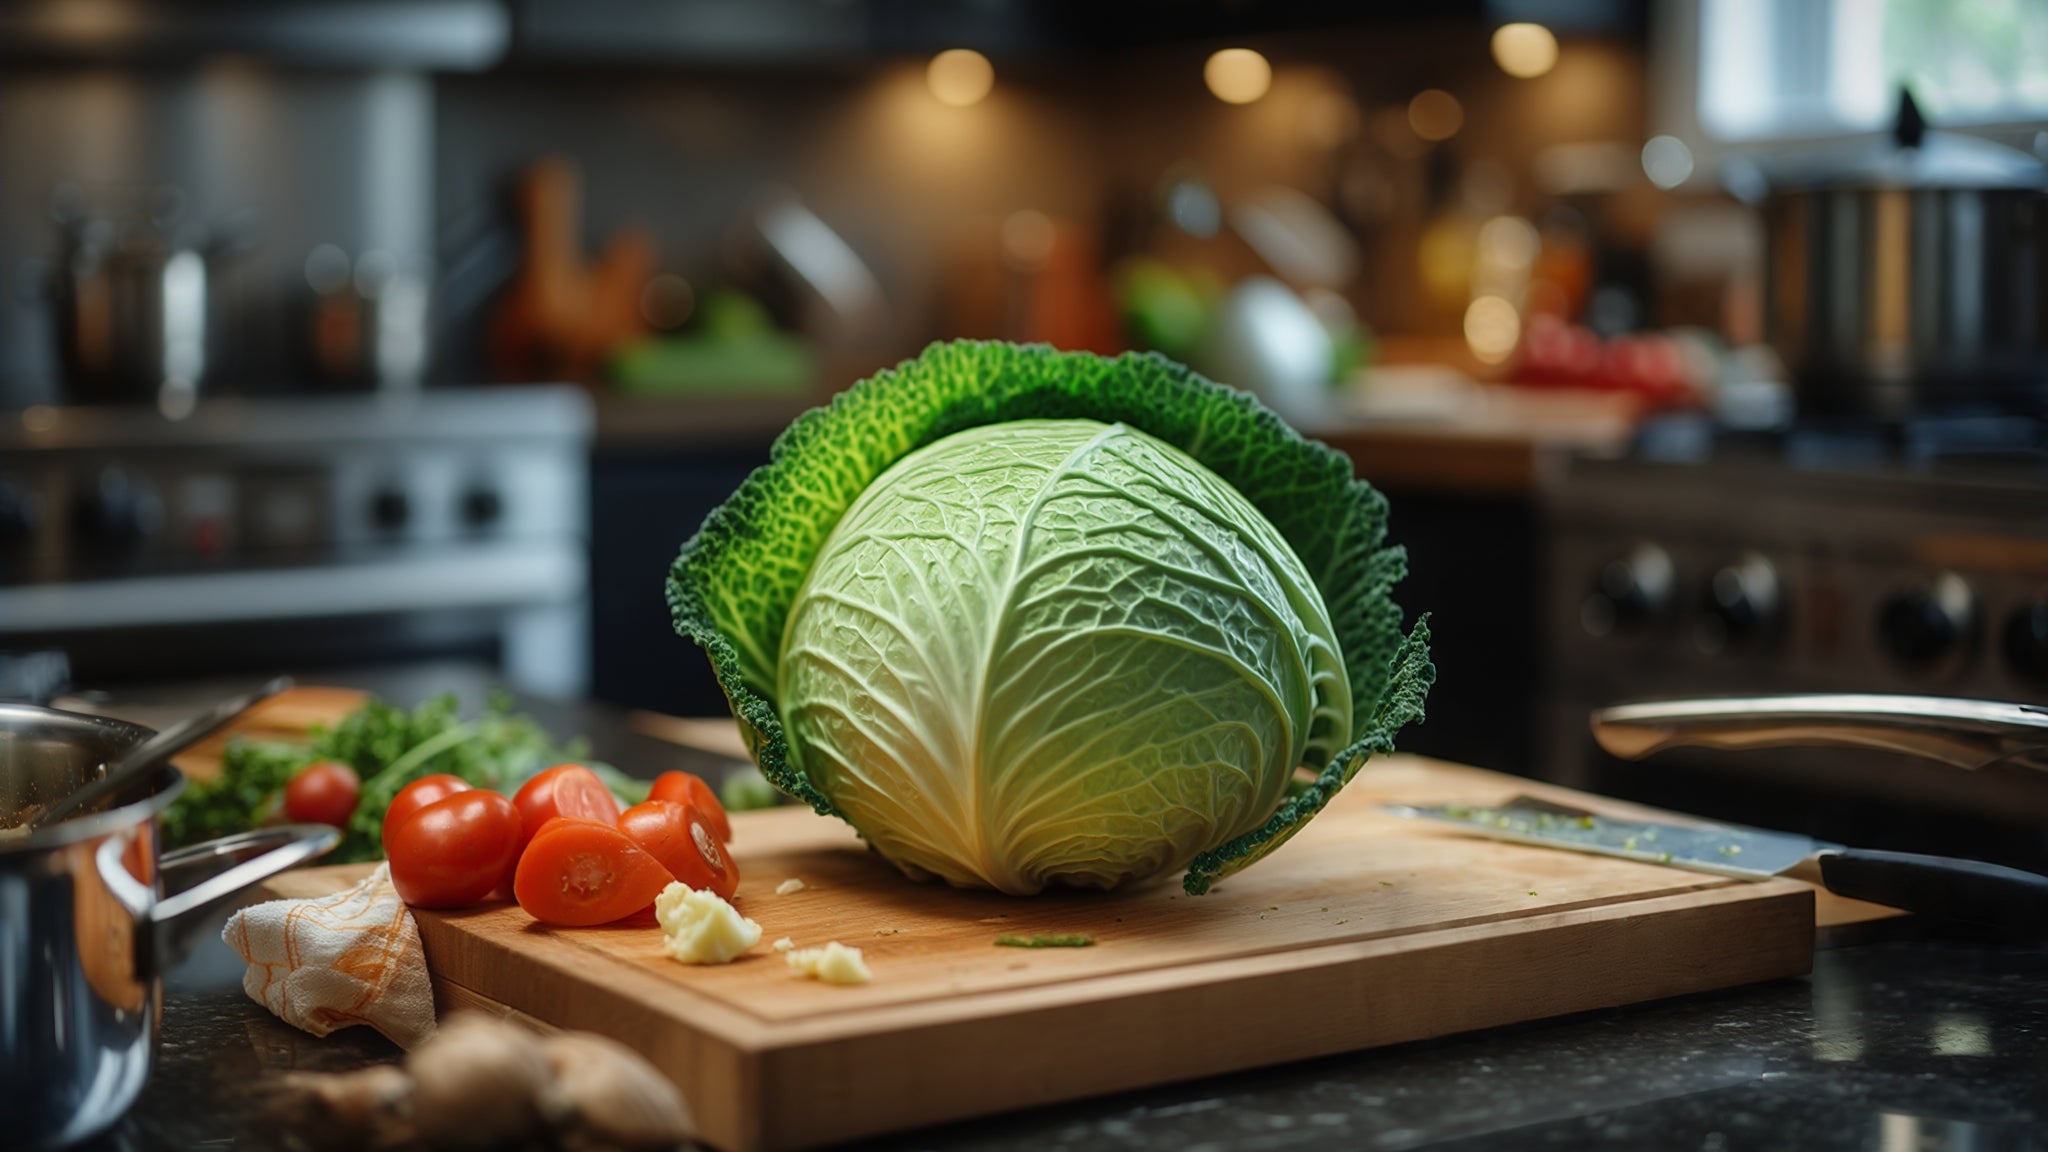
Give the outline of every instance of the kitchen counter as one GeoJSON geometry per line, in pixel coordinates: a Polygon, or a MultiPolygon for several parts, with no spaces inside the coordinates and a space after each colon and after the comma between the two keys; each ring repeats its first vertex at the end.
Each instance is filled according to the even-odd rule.
{"type": "MultiPolygon", "coordinates": [[[[1821,952],[1811,978],[1367,1052],[979,1121],[864,1143],[859,1147],[982,1150],[1398,1149],[1459,1147],[1736,1149],[1750,1147],[1899,1150],[2032,1147],[2048,1129],[2048,950],[2006,950],[1953,943],[1896,941],[1821,952]]],[[[163,1052],[143,1100],[104,1149],[186,1148],[208,1145],[276,1146],[258,1121],[269,1078],[290,1070],[339,1070],[397,1058],[398,1050],[365,1028],[316,1039],[279,1022],[240,992],[241,965],[224,946],[212,941],[167,980],[163,1052]]]]}
{"type": "MultiPolygon", "coordinates": [[[[966,1123],[863,1143],[860,1147],[1038,1152],[1042,1149],[1396,1149],[1445,1147],[1922,1149],[2031,1147],[2048,1128],[2048,951],[1912,938],[1910,924],[1867,925],[1818,953],[1812,977],[1358,1053],[966,1123]]],[[[397,1049],[364,1027],[317,1039],[279,1022],[240,990],[242,966],[226,946],[211,938],[166,980],[163,1045],[155,1075],[135,1111],[94,1152],[221,1145],[282,1147],[262,1112],[273,1078],[290,1071],[346,1069],[399,1058],[397,1049]]],[[[559,734],[586,733],[597,751],[643,774],[679,766],[716,776],[725,768],[717,756],[654,739],[654,729],[602,707],[557,710],[521,700],[559,734]]],[[[357,684],[403,702],[450,687],[475,700],[482,678],[439,667],[363,677],[357,684]]],[[[166,710],[150,719],[169,720],[173,695],[130,697],[166,710]]]]}

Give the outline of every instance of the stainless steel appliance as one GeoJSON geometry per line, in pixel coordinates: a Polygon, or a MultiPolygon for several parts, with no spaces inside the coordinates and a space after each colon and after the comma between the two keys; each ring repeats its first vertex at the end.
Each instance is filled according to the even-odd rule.
{"type": "Polygon", "coordinates": [[[22,705],[0,705],[0,1021],[0,1081],[7,1089],[6,1145],[39,1148],[75,1144],[112,1126],[140,1094],[154,1059],[161,1013],[162,976],[211,931],[245,888],[332,848],[339,834],[323,826],[295,825],[254,831],[158,856],[157,817],[185,784],[177,770],[163,765],[117,793],[102,808],[30,831],[25,822],[94,780],[100,766],[149,740],[150,730],[118,721],[22,705]]]}
{"type": "MultiPolygon", "coordinates": [[[[1951,421],[1929,417],[1899,426],[1800,427],[1782,435],[1740,436],[1686,421],[1653,427],[1626,459],[1574,459],[1548,493],[1546,775],[1577,786],[1826,835],[1826,820],[1867,809],[1861,832],[1880,826],[1908,833],[1941,814],[2006,826],[2014,863],[2048,858],[2048,780],[2035,773],[1969,772],[1900,755],[1799,748],[1752,755],[1683,751],[1644,765],[1622,765],[1597,750],[1586,724],[1592,710],[1628,700],[1805,692],[1898,693],[2048,703],[2048,432],[2031,420],[1951,421]]],[[[1973,856],[1966,843],[1920,845],[1973,856]]]]}
{"type": "Polygon", "coordinates": [[[592,416],[587,396],[575,388],[533,387],[287,398],[225,398],[207,401],[182,422],[139,408],[32,408],[0,417],[0,647],[65,649],[82,683],[453,657],[493,662],[515,687],[545,695],[575,695],[588,687],[587,475],[592,416]]]}
{"type": "Polygon", "coordinates": [[[1801,413],[1895,420],[1926,411],[1966,407],[2048,415],[2048,167],[2032,155],[1968,136],[1928,131],[1909,95],[1903,93],[1892,139],[1807,152],[1772,165],[1763,212],[1768,240],[1766,320],[1769,339],[1794,375],[1801,413]]]}

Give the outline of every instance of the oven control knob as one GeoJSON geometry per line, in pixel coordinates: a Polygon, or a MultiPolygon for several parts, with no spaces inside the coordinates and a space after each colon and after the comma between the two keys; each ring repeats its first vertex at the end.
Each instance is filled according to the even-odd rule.
{"type": "Polygon", "coordinates": [[[1697,648],[1710,655],[1743,645],[1767,642],[1778,627],[1782,600],[1780,582],[1774,567],[1764,556],[1751,551],[1713,573],[1706,588],[1704,610],[1696,623],[1694,637],[1697,648]]]}
{"type": "Polygon", "coordinates": [[[405,528],[411,517],[410,500],[404,491],[395,487],[384,487],[376,491],[372,496],[369,508],[370,520],[375,527],[386,533],[397,533],[405,528]]]}
{"type": "Polygon", "coordinates": [[[504,512],[502,495],[495,489],[481,483],[469,488],[461,498],[460,512],[464,524],[474,530],[484,530],[493,526],[501,520],[504,512]]]}
{"type": "Polygon", "coordinates": [[[1604,636],[1638,627],[1668,614],[1672,602],[1676,570],[1669,553],[1654,544],[1642,543],[1607,563],[1596,576],[1593,587],[1581,604],[1581,622],[1587,633],[1604,636]]]}
{"type": "Polygon", "coordinates": [[[1956,671],[1967,654],[1975,624],[1974,595],[1965,580],[1952,573],[1944,573],[1924,585],[1902,591],[1887,599],[1880,608],[1877,624],[1880,643],[1901,666],[1918,674],[1941,675],[1956,671]]]}
{"type": "Polygon", "coordinates": [[[2021,678],[2040,684],[2048,684],[2048,596],[2019,607],[2006,622],[2002,639],[2005,659],[2013,672],[2021,678]]]}
{"type": "Polygon", "coordinates": [[[0,483],[0,541],[12,543],[23,542],[34,536],[41,523],[41,502],[36,493],[13,483],[0,483]]]}
{"type": "Polygon", "coordinates": [[[129,548],[153,535],[162,522],[162,505],[157,493],[147,482],[133,476],[123,469],[110,467],[103,470],[85,486],[73,507],[73,526],[82,544],[99,549],[129,548]]]}

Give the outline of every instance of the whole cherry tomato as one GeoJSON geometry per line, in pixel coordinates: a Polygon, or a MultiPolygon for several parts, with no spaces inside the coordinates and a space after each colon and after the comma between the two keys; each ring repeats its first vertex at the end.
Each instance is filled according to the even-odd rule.
{"type": "Polygon", "coordinates": [[[599,778],[585,766],[564,763],[537,774],[520,787],[513,800],[522,822],[522,848],[551,819],[563,817],[595,821],[610,826],[616,824],[620,813],[618,802],[599,778]]]}
{"type": "Polygon", "coordinates": [[[676,880],[694,889],[707,889],[728,900],[733,896],[739,883],[739,870],[713,835],[707,816],[694,806],[656,798],[626,810],[619,818],[619,829],[662,864],[676,880]]]}
{"type": "Polygon", "coordinates": [[[319,823],[343,828],[358,804],[361,782],[352,768],[337,761],[326,760],[312,763],[298,771],[288,782],[284,791],[283,808],[286,819],[292,822],[319,823]]]}
{"type": "Polygon", "coordinates": [[[720,800],[712,788],[697,775],[680,771],[669,771],[658,776],[650,788],[649,799],[672,801],[697,807],[720,843],[731,843],[732,833],[729,818],[720,800]]]}
{"type": "Polygon", "coordinates": [[[592,821],[559,817],[540,828],[519,858],[513,888],[519,905],[540,922],[566,926],[586,926],[617,921],[645,909],[674,878],[665,867],[618,828],[592,821]]]}
{"type": "Polygon", "coordinates": [[[389,863],[393,884],[406,904],[426,908],[455,908],[483,901],[502,880],[519,854],[521,825],[513,803],[494,791],[471,789],[445,796],[418,809],[389,836],[389,863]]]}
{"type": "Polygon", "coordinates": [[[411,816],[430,803],[459,792],[471,790],[473,786],[459,777],[449,774],[434,774],[417,779],[401,790],[389,805],[383,818],[380,833],[383,847],[387,858],[391,853],[391,844],[394,834],[411,816]]]}

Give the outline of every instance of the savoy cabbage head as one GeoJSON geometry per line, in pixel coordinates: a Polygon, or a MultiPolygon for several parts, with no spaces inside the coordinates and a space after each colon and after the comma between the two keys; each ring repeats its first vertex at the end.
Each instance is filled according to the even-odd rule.
{"type": "Polygon", "coordinates": [[[1384,544],[1385,502],[1337,452],[1300,437],[1252,400],[1156,356],[1105,357],[962,341],[938,346],[797,419],[759,468],[683,548],[667,584],[677,629],[704,645],[764,774],[785,791],[847,821],[906,873],[1023,894],[1054,884],[1105,887],[1182,867],[1194,893],[1278,847],[1420,712],[1433,675],[1423,622],[1404,639],[1390,589],[1406,568],[1401,549],[1384,544]]]}

